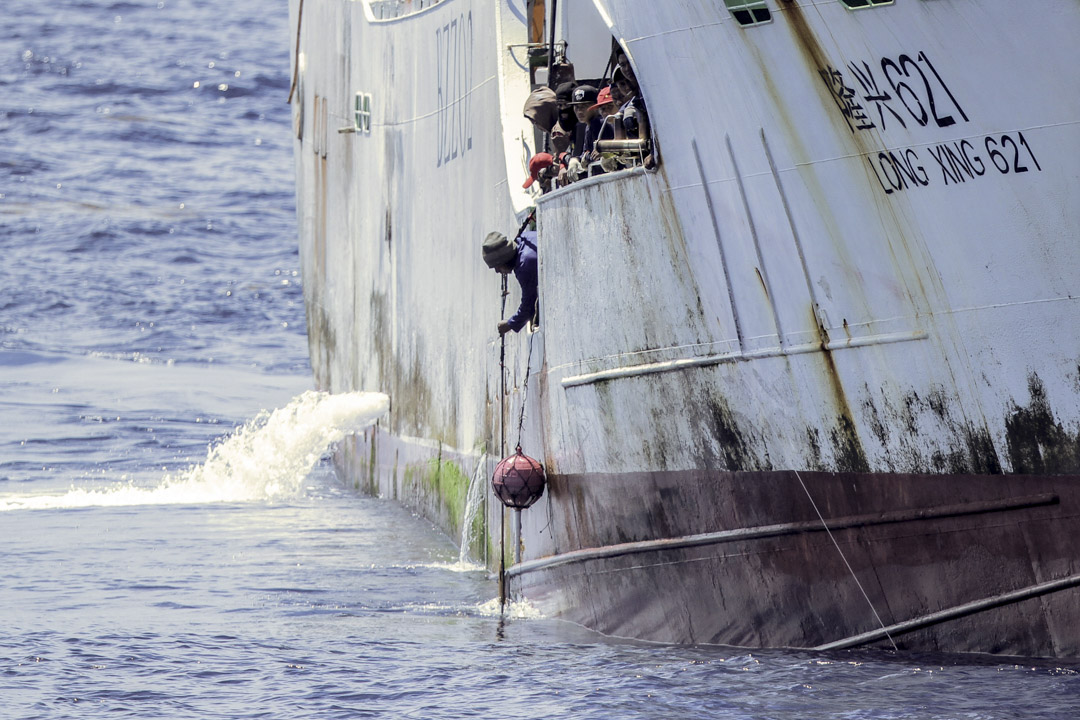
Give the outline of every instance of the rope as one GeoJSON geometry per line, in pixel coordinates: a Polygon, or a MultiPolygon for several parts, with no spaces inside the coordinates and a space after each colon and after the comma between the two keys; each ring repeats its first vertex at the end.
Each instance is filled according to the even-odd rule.
{"type": "Polygon", "coordinates": [[[518,427],[516,448],[517,452],[521,452],[521,438],[523,431],[528,389],[528,383],[531,372],[531,358],[534,341],[534,334],[530,334],[528,342],[528,355],[526,372],[523,383],[521,404],[518,427]]]}
{"type": "Polygon", "coordinates": [[[891,644],[894,650],[898,650],[896,644],[854,571],[832,533],[797,469],[793,471],[830,539],[841,557],[844,563],[870,608],[885,635],[891,644]]]}
{"type": "MultiPolygon", "coordinates": [[[[515,236],[515,241],[521,238],[522,233],[524,232],[526,228],[535,218],[536,211],[535,206],[527,216],[519,228],[515,236]]],[[[504,310],[505,312],[505,305],[504,310]]]]}

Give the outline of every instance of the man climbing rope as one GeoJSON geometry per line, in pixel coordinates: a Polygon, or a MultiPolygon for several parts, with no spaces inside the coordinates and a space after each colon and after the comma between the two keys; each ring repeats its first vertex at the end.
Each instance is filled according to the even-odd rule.
{"type": "Polygon", "coordinates": [[[515,242],[509,240],[504,234],[494,231],[488,234],[483,243],[482,250],[484,260],[488,267],[505,276],[513,272],[521,288],[521,302],[515,314],[509,319],[498,323],[498,330],[501,336],[511,330],[518,333],[535,314],[538,292],[537,253],[534,241],[526,236],[526,228],[533,217],[531,213],[519,231],[515,242]]]}

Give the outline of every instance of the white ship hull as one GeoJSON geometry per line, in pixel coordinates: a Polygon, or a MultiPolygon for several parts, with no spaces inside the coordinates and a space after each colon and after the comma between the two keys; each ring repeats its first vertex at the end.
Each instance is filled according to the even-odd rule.
{"type": "Polygon", "coordinates": [[[446,0],[397,18],[378,19],[386,3],[292,0],[297,38],[297,183],[311,356],[318,385],[331,391],[379,390],[393,398],[389,418],[340,453],[342,470],[360,486],[421,508],[450,531],[460,530],[466,481],[483,457],[488,469],[517,439],[521,402],[527,403],[521,445],[546,465],[550,490],[499,543],[499,506],[487,504],[486,557],[522,555],[509,574],[510,588],[553,612],[608,633],[666,641],[814,647],[845,641],[922,649],[1080,656],[1080,555],[1068,541],[1080,528],[1080,165],[1079,7],[1073,1],[909,0],[852,12],[838,0],[767,0],[771,23],[741,28],[722,3],[566,2],[570,57],[590,36],[605,53],[612,35],[628,49],[647,100],[661,164],[655,173],[637,169],[580,182],[542,197],[521,189],[535,136],[520,110],[530,89],[523,1],[446,0]],[[499,396],[499,280],[480,261],[479,242],[493,228],[511,233],[534,203],[539,223],[541,329],[508,337],[508,395],[499,396]],[[354,115],[357,93],[369,93],[370,127],[354,115]]]}

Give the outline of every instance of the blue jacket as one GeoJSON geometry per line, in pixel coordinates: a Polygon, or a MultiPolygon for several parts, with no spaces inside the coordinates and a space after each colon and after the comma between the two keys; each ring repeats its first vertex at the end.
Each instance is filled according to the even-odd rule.
{"type": "Polygon", "coordinates": [[[538,259],[535,245],[532,240],[524,238],[518,244],[518,252],[514,270],[514,274],[521,288],[521,302],[516,312],[508,321],[509,327],[515,332],[519,332],[529,321],[534,316],[538,292],[538,259]]]}

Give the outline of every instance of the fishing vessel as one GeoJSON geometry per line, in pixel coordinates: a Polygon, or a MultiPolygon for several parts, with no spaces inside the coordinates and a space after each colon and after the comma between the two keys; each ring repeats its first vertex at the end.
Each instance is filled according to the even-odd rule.
{"type": "Polygon", "coordinates": [[[554,615],[613,636],[668,642],[831,649],[866,645],[904,650],[1080,657],[1080,295],[1080,57],[1080,7],[1072,0],[672,0],[291,0],[294,128],[300,243],[311,361],[321,390],[377,390],[391,396],[391,411],[375,428],[341,446],[335,462],[348,484],[412,506],[458,537],[493,569],[505,563],[506,592],[554,615]],[[530,161],[553,141],[523,115],[531,92],[564,79],[570,63],[578,83],[608,84],[622,52],[648,108],[648,130],[632,151],[616,145],[575,182],[545,191],[530,178],[530,161]],[[535,209],[540,301],[534,324],[502,338],[496,325],[519,301],[513,278],[508,299],[480,256],[481,241],[494,229],[510,236],[535,209]],[[490,497],[463,534],[470,485],[519,445],[546,468],[547,489],[536,505],[515,516],[490,497]]]}

